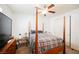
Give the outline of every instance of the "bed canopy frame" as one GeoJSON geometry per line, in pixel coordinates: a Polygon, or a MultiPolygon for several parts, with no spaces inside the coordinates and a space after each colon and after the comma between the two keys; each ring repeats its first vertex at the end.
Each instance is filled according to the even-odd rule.
{"type": "MultiPolygon", "coordinates": [[[[56,54],[60,52],[61,51],[63,51],[63,54],[67,53],[66,52],[65,47],[66,49],[65,44],[66,46],[65,39],[65,31],[66,27],[65,29],[66,22],[65,24],[66,19],[65,21],[66,17],[65,16],[63,17],[64,21],[63,32],[63,47],[54,48],[49,51],[48,51],[43,54],[56,54]]],[[[39,54],[38,49],[38,19],[39,13],[38,12],[38,8],[36,8],[36,28],[35,41],[35,54],[39,54]]],[[[44,24],[42,24],[42,29],[44,32],[44,24]]],[[[29,27],[29,33],[30,31],[30,25],[29,27]]]]}

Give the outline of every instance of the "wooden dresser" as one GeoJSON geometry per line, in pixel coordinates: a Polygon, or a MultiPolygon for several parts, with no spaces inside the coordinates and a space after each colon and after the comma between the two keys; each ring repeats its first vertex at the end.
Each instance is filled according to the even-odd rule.
{"type": "Polygon", "coordinates": [[[1,49],[0,50],[0,54],[15,54],[16,52],[16,39],[14,38],[12,39],[1,49]]]}

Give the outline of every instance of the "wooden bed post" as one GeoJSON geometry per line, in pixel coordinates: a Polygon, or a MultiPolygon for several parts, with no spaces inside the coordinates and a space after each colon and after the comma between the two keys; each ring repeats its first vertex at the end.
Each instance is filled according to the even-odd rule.
{"type": "Polygon", "coordinates": [[[64,42],[63,54],[67,53],[66,52],[65,41],[65,28],[66,30],[65,26],[66,24],[65,25],[66,17],[64,15],[64,23],[63,34],[63,44],[64,42]]]}
{"type": "Polygon", "coordinates": [[[36,8],[36,32],[35,43],[35,53],[38,54],[38,8],[36,8]]]}

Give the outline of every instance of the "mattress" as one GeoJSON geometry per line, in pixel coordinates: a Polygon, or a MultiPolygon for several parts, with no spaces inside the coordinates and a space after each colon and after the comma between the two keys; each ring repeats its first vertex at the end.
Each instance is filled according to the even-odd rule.
{"type": "MultiPolygon", "coordinates": [[[[50,33],[39,33],[38,36],[38,51],[39,53],[43,53],[53,48],[55,48],[63,45],[63,39],[59,37],[57,37],[53,35],[50,33]]],[[[30,43],[30,46],[33,52],[35,52],[35,34],[30,34],[30,41],[29,39],[30,43]]]]}

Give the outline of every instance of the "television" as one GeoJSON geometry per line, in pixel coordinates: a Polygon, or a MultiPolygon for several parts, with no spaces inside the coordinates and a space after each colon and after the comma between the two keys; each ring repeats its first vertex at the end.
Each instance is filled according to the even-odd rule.
{"type": "Polygon", "coordinates": [[[0,12],[0,48],[4,47],[6,43],[10,40],[10,38],[12,35],[12,19],[7,16],[4,14],[0,12]]]}

